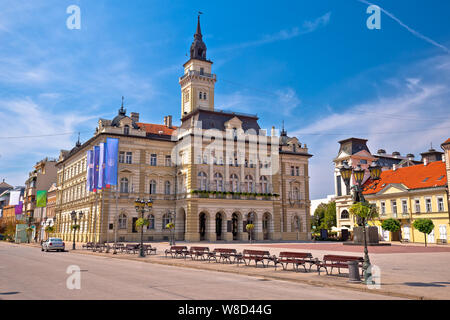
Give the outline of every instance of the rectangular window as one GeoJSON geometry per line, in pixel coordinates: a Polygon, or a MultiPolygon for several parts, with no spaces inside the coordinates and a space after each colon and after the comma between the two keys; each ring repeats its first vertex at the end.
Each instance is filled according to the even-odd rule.
{"type": "Polygon", "coordinates": [[[402,212],[403,214],[407,214],[408,213],[407,204],[407,200],[402,200],[402,212]]]}
{"type": "Polygon", "coordinates": [[[127,164],[131,164],[132,162],[132,152],[127,152],[126,155],[126,162],[127,164]]]}
{"type": "Polygon", "coordinates": [[[380,204],[381,208],[381,215],[385,215],[386,213],[386,209],[385,202],[381,202],[380,204]]]}
{"type": "Polygon", "coordinates": [[[367,164],[367,160],[363,159],[361,159],[360,162],[360,164],[367,164]]]}
{"type": "Polygon", "coordinates": [[[171,157],[170,155],[166,155],[165,158],[165,166],[169,166],[169,168],[172,164],[171,161],[171,157]]]}
{"type": "Polygon", "coordinates": [[[337,196],[342,196],[341,180],[341,176],[336,176],[336,180],[337,192],[337,196]]]}
{"type": "Polygon", "coordinates": [[[397,214],[397,205],[396,200],[391,200],[392,212],[395,217],[397,214]]]}
{"type": "Polygon", "coordinates": [[[157,164],[157,155],[155,154],[151,154],[150,163],[151,166],[156,166],[157,164]]]}
{"type": "Polygon", "coordinates": [[[432,199],[428,198],[426,200],[426,212],[430,212],[432,211],[431,200],[432,199]]]}
{"type": "Polygon", "coordinates": [[[442,212],[443,210],[444,212],[444,205],[443,198],[441,197],[437,199],[438,205],[438,211],[442,212]]]}
{"type": "Polygon", "coordinates": [[[294,166],[291,166],[291,176],[294,176],[295,174],[294,166]]]}
{"type": "Polygon", "coordinates": [[[125,161],[125,152],[119,152],[119,163],[124,163],[125,161]]]}
{"type": "Polygon", "coordinates": [[[415,211],[416,213],[420,213],[420,201],[419,199],[415,199],[415,211]]]}
{"type": "Polygon", "coordinates": [[[300,168],[298,167],[296,167],[296,176],[299,176],[300,174],[300,168]]]}

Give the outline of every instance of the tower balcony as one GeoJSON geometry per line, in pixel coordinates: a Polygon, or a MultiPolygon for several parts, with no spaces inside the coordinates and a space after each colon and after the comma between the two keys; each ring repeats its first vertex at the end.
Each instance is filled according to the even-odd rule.
{"type": "Polygon", "coordinates": [[[187,77],[188,76],[195,76],[204,77],[209,79],[213,79],[216,80],[216,75],[214,74],[207,73],[194,70],[188,70],[187,74],[186,72],[181,78],[180,76],[180,81],[187,77]]]}

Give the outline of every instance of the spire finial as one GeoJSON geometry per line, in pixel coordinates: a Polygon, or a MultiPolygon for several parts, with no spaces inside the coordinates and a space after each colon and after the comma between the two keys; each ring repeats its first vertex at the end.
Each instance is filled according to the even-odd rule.
{"type": "Polygon", "coordinates": [[[78,132],[78,139],[76,143],[76,146],[79,147],[81,146],[80,137],[80,132],[78,132]]]}
{"type": "Polygon", "coordinates": [[[119,114],[124,115],[126,114],[126,110],[124,108],[124,96],[122,96],[122,100],[121,107],[119,110],[119,114]]]}

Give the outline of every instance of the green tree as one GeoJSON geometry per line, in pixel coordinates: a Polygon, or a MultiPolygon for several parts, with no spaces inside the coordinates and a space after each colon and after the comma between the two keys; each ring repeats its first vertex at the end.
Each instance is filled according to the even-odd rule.
{"type": "Polygon", "coordinates": [[[326,206],[326,208],[323,221],[323,226],[326,228],[324,229],[331,230],[333,226],[334,228],[336,225],[336,205],[335,201],[331,201],[333,202],[329,202],[326,206]]]}
{"type": "Polygon", "coordinates": [[[311,229],[314,225],[316,228],[315,227],[316,230],[320,229],[323,222],[324,221],[325,213],[327,209],[327,204],[323,203],[322,203],[318,205],[314,212],[314,217],[315,218],[311,219],[311,229]]]}
{"type": "Polygon", "coordinates": [[[388,219],[383,221],[382,223],[382,227],[383,229],[391,232],[394,233],[400,230],[401,226],[400,222],[398,220],[391,218],[388,219]]]}
{"type": "Polygon", "coordinates": [[[427,235],[431,233],[434,229],[434,224],[431,219],[420,218],[420,219],[415,220],[413,224],[414,228],[415,228],[421,232],[424,233],[425,243],[425,247],[427,247],[427,235]]]}

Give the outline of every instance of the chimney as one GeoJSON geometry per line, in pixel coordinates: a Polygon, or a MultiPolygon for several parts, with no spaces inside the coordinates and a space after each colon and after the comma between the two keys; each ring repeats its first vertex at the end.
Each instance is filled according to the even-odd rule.
{"type": "Polygon", "coordinates": [[[424,158],[423,160],[424,166],[427,166],[428,162],[428,158],[424,158]]]}
{"type": "Polygon", "coordinates": [[[393,164],[393,171],[396,171],[397,169],[397,164],[393,164]]]}
{"type": "Polygon", "coordinates": [[[166,116],[164,118],[164,125],[170,128],[172,127],[172,116],[170,115],[166,116]]]}
{"type": "Polygon", "coordinates": [[[132,121],[136,123],[139,122],[139,113],[133,112],[131,112],[130,116],[132,120],[132,121]]]}

